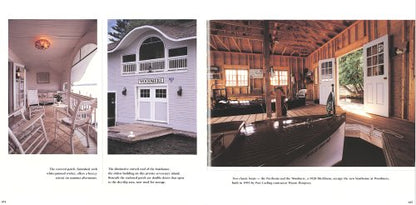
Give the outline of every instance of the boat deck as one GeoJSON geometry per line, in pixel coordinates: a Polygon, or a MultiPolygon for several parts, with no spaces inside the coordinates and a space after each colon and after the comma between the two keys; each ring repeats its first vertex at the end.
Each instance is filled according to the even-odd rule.
{"type": "MultiPolygon", "coordinates": [[[[350,112],[346,112],[339,107],[337,107],[337,113],[347,113],[346,122],[352,124],[360,124],[380,130],[384,130],[383,139],[383,149],[388,166],[415,166],[415,124],[407,121],[393,118],[388,118],[370,114],[364,116],[350,112]]],[[[266,113],[257,113],[259,114],[254,114],[230,116],[209,118],[207,123],[212,124],[233,121],[244,121],[247,123],[251,123],[267,119],[266,113]]],[[[324,105],[307,104],[306,106],[301,107],[289,110],[287,116],[290,117],[295,117],[309,115],[321,115],[327,113],[324,105]]],[[[272,113],[272,119],[276,119],[276,114],[272,113]]]]}

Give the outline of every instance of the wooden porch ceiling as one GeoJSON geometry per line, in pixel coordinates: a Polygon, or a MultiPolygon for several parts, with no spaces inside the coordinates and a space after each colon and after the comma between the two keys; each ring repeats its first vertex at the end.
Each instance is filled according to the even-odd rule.
{"type": "MultiPolygon", "coordinates": [[[[279,55],[306,57],[356,21],[354,20],[269,20],[269,32],[272,40],[270,49],[272,54],[279,55]]],[[[210,23],[210,39],[209,43],[211,51],[223,51],[247,53],[262,53],[263,39],[264,29],[262,20],[212,20],[210,23]]]]}

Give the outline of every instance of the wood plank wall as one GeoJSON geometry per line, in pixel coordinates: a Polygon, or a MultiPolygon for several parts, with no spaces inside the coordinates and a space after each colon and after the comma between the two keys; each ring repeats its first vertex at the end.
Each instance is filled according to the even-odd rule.
{"type": "MultiPolygon", "coordinates": [[[[223,79],[217,80],[209,80],[208,88],[213,88],[217,85],[225,86],[225,68],[246,69],[262,69],[264,64],[263,54],[253,53],[227,52],[228,51],[210,51],[210,67],[219,67],[223,79]]],[[[288,86],[284,86],[284,90],[291,95],[291,76],[292,72],[295,76],[295,79],[302,79],[302,73],[305,66],[305,58],[301,57],[288,56],[270,55],[270,64],[275,69],[288,71],[288,86]]],[[[249,79],[249,86],[245,87],[227,87],[227,91],[228,95],[234,98],[241,99],[250,98],[250,96],[254,96],[263,95],[263,79],[259,78],[249,79]]],[[[300,80],[296,80],[295,85],[300,89],[303,84],[300,80]]],[[[312,100],[312,95],[310,97],[312,100]]]]}
{"type": "MultiPolygon", "coordinates": [[[[316,72],[319,60],[330,58],[337,58],[354,50],[361,48],[364,44],[387,34],[389,35],[391,84],[391,103],[390,110],[391,116],[415,122],[415,43],[415,21],[411,20],[359,20],[312,53],[306,58],[305,63],[306,67],[316,72]],[[407,51],[402,55],[394,55],[394,48],[405,48],[409,44],[407,51]]],[[[308,93],[313,93],[313,99],[319,98],[319,86],[315,84],[308,87],[308,93]]]]}

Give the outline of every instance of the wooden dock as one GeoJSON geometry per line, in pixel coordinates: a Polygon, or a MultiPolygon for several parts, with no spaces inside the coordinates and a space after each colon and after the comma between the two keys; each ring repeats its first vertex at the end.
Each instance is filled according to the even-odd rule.
{"type": "MultiPolygon", "coordinates": [[[[338,107],[337,108],[337,113],[346,113],[347,115],[346,122],[352,124],[361,124],[383,132],[382,141],[383,150],[386,159],[386,163],[390,166],[415,166],[415,124],[408,121],[392,118],[388,118],[370,114],[367,116],[363,116],[345,111],[338,107]]],[[[208,123],[212,124],[231,121],[244,121],[247,123],[252,123],[256,121],[266,120],[267,118],[266,113],[257,113],[259,114],[254,114],[230,116],[218,117],[208,119],[208,123]]],[[[309,115],[319,115],[326,114],[325,106],[321,105],[310,104],[303,107],[288,110],[287,117],[293,117],[309,115]]],[[[276,119],[276,115],[274,112],[271,119],[276,119]]]]}
{"type": "MultiPolygon", "coordinates": [[[[208,119],[208,123],[211,124],[233,121],[244,121],[247,123],[252,123],[256,121],[260,121],[268,119],[266,113],[256,113],[258,114],[254,114],[240,115],[230,116],[216,117],[208,119]]],[[[288,110],[287,117],[293,117],[309,115],[321,115],[326,114],[326,110],[325,106],[319,105],[308,105],[303,107],[294,109],[288,110]]],[[[276,113],[272,113],[272,118],[270,119],[276,119],[276,113]]],[[[337,108],[339,113],[343,113],[344,112],[341,108],[337,108]]]]}
{"type": "Polygon", "coordinates": [[[174,133],[173,129],[171,128],[150,125],[138,123],[134,123],[132,124],[124,124],[111,127],[108,128],[108,138],[114,140],[130,143],[139,141],[146,140],[163,136],[174,133]]]}

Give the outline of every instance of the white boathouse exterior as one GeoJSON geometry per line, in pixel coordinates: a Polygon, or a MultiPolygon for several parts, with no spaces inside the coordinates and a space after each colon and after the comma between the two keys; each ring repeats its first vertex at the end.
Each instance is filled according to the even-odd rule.
{"type": "Polygon", "coordinates": [[[196,134],[197,125],[196,100],[197,84],[196,43],[196,22],[192,22],[182,26],[148,25],[135,28],[116,44],[109,44],[108,51],[108,94],[109,112],[114,114],[113,122],[108,121],[110,125],[124,123],[145,123],[168,127],[177,130],[196,134]],[[111,102],[115,106],[110,106],[111,102]]]}

